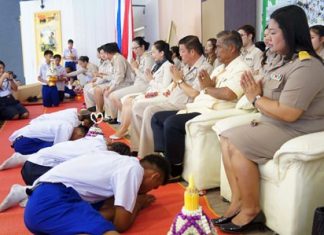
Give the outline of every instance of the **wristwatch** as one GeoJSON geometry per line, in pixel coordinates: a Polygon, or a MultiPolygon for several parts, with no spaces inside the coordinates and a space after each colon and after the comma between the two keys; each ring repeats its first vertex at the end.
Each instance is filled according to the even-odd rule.
{"type": "Polygon", "coordinates": [[[177,85],[180,86],[180,84],[184,83],[184,80],[182,79],[177,81],[177,85]]]}
{"type": "Polygon", "coordinates": [[[252,100],[252,104],[255,108],[256,101],[262,97],[261,95],[257,95],[257,97],[256,95],[253,101],[252,100]]]}

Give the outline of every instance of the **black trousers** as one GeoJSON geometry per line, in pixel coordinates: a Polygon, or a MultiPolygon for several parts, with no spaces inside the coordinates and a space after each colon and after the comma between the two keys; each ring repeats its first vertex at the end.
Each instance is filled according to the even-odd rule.
{"type": "Polygon", "coordinates": [[[154,147],[156,152],[163,152],[165,156],[169,161],[172,165],[180,164],[183,162],[185,147],[185,134],[186,136],[185,127],[185,123],[201,113],[194,112],[196,113],[180,114],[176,115],[177,111],[162,111],[154,114],[151,120],[151,126],[153,131],[154,143],[154,147]]]}
{"type": "Polygon", "coordinates": [[[28,185],[33,185],[34,181],[35,181],[41,176],[51,169],[53,168],[51,167],[43,166],[27,161],[26,161],[21,170],[21,174],[23,179],[27,186],[28,185]]]}

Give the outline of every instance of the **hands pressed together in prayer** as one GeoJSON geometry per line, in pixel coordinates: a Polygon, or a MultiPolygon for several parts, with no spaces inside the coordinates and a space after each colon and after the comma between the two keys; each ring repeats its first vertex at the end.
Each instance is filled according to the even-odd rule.
{"type": "Polygon", "coordinates": [[[249,71],[245,71],[242,76],[241,79],[240,83],[246,96],[249,101],[250,102],[252,103],[254,99],[257,95],[262,95],[262,85],[261,80],[255,81],[251,72],[249,71]]]}
{"type": "Polygon", "coordinates": [[[199,73],[198,77],[201,90],[202,89],[203,89],[207,87],[215,87],[215,81],[212,79],[210,77],[207,71],[205,70],[201,70],[199,73]]]}

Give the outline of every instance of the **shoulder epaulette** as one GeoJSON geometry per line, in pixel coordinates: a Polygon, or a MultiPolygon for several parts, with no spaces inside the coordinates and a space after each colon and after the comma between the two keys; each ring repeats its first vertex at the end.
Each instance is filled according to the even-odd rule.
{"type": "Polygon", "coordinates": [[[306,51],[301,51],[298,53],[298,57],[300,61],[308,60],[312,58],[311,57],[310,54],[306,51]]]}

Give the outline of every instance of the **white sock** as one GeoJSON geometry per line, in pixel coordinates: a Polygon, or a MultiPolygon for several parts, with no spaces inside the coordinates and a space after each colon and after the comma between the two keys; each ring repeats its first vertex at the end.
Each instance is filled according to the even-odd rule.
{"type": "Polygon", "coordinates": [[[7,209],[16,205],[20,202],[26,198],[28,198],[28,196],[26,193],[26,188],[29,186],[24,186],[17,184],[13,184],[10,190],[10,191],[6,197],[1,203],[0,206],[0,212],[7,210],[7,209]]]}
{"type": "Polygon", "coordinates": [[[22,200],[19,204],[19,206],[25,208],[28,201],[28,197],[26,197],[26,198],[22,200]]]}
{"type": "Polygon", "coordinates": [[[12,156],[3,162],[0,166],[0,170],[3,170],[12,168],[22,166],[31,155],[23,155],[19,153],[15,152],[12,156]]]}

